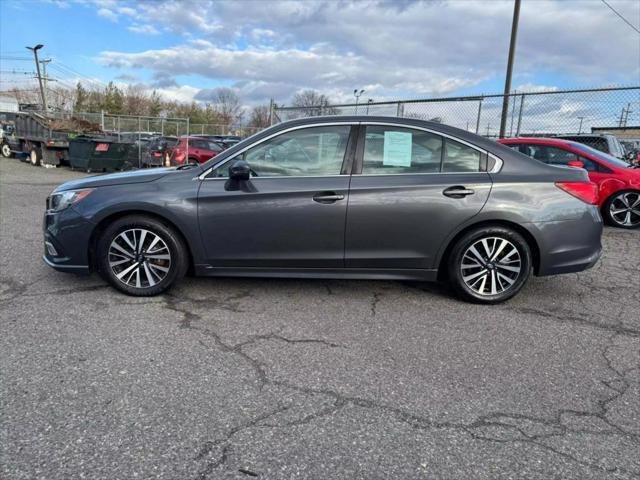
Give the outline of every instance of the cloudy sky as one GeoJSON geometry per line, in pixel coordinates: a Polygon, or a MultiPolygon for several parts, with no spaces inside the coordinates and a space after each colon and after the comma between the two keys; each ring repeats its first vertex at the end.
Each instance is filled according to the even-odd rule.
{"type": "MultiPolygon", "coordinates": [[[[500,92],[503,86],[513,4],[512,0],[476,1],[458,0],[268,1],[160,0],[148,1],[86,0],[0,1],[0,54],[3,90],[9,82],[29,82],[27,71],[34,69],[23,46],[45,43],[44,55],[53,59],[49,72],[64,85],[77,81],[139,83],[178,100],[207,100],[217,86],[233,87],[247,104],[266,103],[270,97],[286,103],[295,92],[309,87],[320,91],[339,102],[353,100],[353,88],[365,88],[365,97],[376,100],[500,92]]],[[[523,0],[513,85],[519,89],[640,84],[640,35],[599,0],[523,0]]],[[[640,0],[607,0],[623,16],[640,30],[640,0]]]]}

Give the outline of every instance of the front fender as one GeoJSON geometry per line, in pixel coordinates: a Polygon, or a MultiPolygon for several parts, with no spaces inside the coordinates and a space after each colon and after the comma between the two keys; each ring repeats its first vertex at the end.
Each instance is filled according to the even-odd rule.
{"type": "Polygon", "coordinates": [[[155,182],[151,183],[104,187],[99,187],[87,198],[87,202],[80,202],[76,207],[79,214],[94,225],[94,231],[91,236],[110,219],[130,214],[147,214],[160,218],[173,225],[182,235],[187,243],[195,262],[199,262],[203,257],[203,246],[199,236],[197,212],[197,188],[198,182],[155,182]]]}

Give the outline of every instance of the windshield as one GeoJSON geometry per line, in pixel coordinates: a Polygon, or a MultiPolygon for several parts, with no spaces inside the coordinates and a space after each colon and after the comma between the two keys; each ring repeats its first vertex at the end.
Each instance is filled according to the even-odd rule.
{"type": "Polygon", "coordinates": [[[632,166],[624,161],[596,149],[580,143],[573,143],[573,148],[589,154],[594,157],[610,165],[620,168],[632,168],[632,166]]]}

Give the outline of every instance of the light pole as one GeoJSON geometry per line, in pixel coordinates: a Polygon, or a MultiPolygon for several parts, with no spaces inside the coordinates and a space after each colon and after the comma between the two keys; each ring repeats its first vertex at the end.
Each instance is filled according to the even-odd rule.
{"type": "Polygon", "coordinates": [[[515,53],[518,26],[521,0],[514,0],[514,8],[512,24],[510,44],[509,48],[507,68],[503,101],[501,121],[500,124],[499,138],[504,138],[506,130],[506,124],[510,94],[512,72],[515,53]]]}
{"type": "Polygon", "coordinates": [[[581,134],[582,124],[583,126],[583,121],[585,117],[583,116],[579,116],[581,117],[576,117],[580,120],[578,134],[581,134]]]}
{"type": "Polygon", "coordinates": [[[40,50],[45,45],[39,44],[34,47],[25,47],[30,50],[33,51],[34,55],[37,72],[37,74],[41,96],[44,111],[47,112],[48,110],[45,94],[42,81],[42,77],[40,71],[40,63],[38,59],[38,52],[39,48],[40,50]]]}
{"type": "Polygon", "coordinates": [[[369,98],[367,102],[366,113],[367,116],[369,113],[369,107],[372,102],[373,104],[373,99],[369,98]]]}
{"type": "Polygon", "coordinates": [[[358,107],[358,103],[360,96],[366,91],[363,89],[360,90],[356,89],[355,88],[353,93],[356,100],[355,105],[355,113],[357,116],[358,107]]]}

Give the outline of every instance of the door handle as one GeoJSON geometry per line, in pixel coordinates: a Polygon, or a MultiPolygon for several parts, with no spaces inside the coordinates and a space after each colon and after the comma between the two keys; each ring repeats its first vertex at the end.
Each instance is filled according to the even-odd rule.
{"type": "Polygon", "coordinates": [[[316,202],[326,204],[334,203],[345,198],[343,194],[337,194],[334,192],[321,192],[313,196],[313,200],[316,202]]]}
{"type": "Polygon", "coordinates": [[[474,194],[476,192],[472,189],[468,189],[463,186],[454,186],[448,188],[443,191],[443,195],[453,198],[464,198],[465,196],[474,194]]]}

